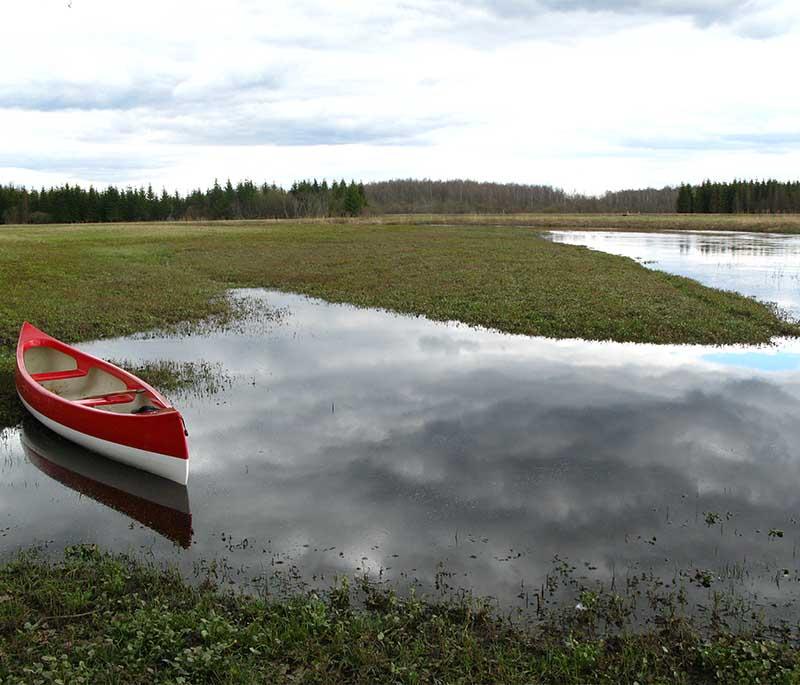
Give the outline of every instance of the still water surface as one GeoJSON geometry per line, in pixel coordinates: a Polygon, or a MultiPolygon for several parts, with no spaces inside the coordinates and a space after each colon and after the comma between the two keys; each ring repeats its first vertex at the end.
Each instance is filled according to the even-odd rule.
{"type": "Polygon", "coordinates": [[[80,348],[103,357],[141,362],[165,359],[218,365],[228,382],[216,394],[178,397],[190,431],[191,467],[189,489],[172,487],[69,446],[31,422],[3,432],[0,441],[0,557],[39,542],[58,552],[66,544],[88,541],[178,564],[190,573],[217,563],[228,580],[245,585],[275,570],[291,568],[305,580],[325,584],[334,574],[367,572],[402,585],[415,580],[429,588],[442,568],[452,574],[450,584],[497,598],[503,606],[523,606],[560,556],[594,579],[620,579],[647,568],[668,579],[678,572],[712,572],[714,589],[734,585],[766,606],[795,598],[800,576],[800,341],[784,341],[766,348],[712,348],[598,343],[528,338],[339,305],[277,292],[237,291],[234,295],[282,316],[254,316],[235,331],[215,331],[181,337],[145,336],[83,344],[80,348]]]}

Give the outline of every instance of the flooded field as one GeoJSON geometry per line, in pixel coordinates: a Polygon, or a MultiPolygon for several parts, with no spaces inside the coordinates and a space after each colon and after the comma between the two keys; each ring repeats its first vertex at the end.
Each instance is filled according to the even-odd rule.
{"type": "Polygon", "coordinates": [[[658,233],[567,231],[553,231],[546,235],[556,242],[579,245],[635,259],[652,268],[692,278],[714,288],[736,291],[764,302],[775,303],[787,315],[795,319],[800,318],[800,236],[757,233],[690,232],[658,233]]]}
{"type": "MultiPolygon", "coordinates": [[[[67,543],[88,542],[178,564],[185,570],[257,587],[276,570],[324,586],[337,574],[368,574],[400,585],[447,586],[497,598],[501,606],[528,608],[554,568],[565,561],[580,576],[621,585],[645,572],[669,582],[677,578],[696,590],[695,602],[710,604],[716,591],[735,588],[771,612],[795,601],[800,577],[797,555],[800,538],[800,341],[781,341],[764,348],[722,348],[639,345],[531,338],[326,303],[290,294],[252,290],[233,292],[253,313],[234,330],[210,330],[187,335],[147,335],[78,345],[86,352],[135,364],[193,364],[216,370],[225,382],[170,395],[186,418],[192,457],[188,490],[97,458],[53,436],[33,421],[3,431],[0,440],[0,553],[6,558],[22,546],[41,545],[58,553],[67,543]]],[[[748,236],[705,236],[647,236],[580,235],[591,246],[629,251],[663,269],[683,255],[686,273],[700,280],[693,259],[737,289],[740,283],[777,284],[758,296],[797,309],[796,252],[800,239],[786,239],[788,253],[768,262],[748,236]],[[705,241],[720,245],[716,251],[704,252],[705,241]]],[[[779,238],[758,236],[767,247],[779,238]]]]}

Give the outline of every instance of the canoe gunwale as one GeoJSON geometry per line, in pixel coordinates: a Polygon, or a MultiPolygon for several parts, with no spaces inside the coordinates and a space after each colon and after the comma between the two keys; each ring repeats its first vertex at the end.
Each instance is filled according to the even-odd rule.
{"type": "MultiPolygon", "coordinates": [[[[41,384],[42,381],[58,380],[86,376],[91,365],[125,382],[128,391],[142,389],[163,405],[165,410],[177,411],[157,390],[136,376],[102,359],[80,351],[73,347],[56,339],[37,329],[26,321],[21,331],[16,354],[17,369],[30,384],[39,388],[61,401],[72,404],[73,400],[62,397],[41,384]],[[35,347],[48,347],[67,354],[75,359],[78,368],[64,371],[34,373],[30,373],[26,366],[24,356],[25,351],[35,347]]],[[[120,393],[127,392],[123,388],[120,393]]]]}

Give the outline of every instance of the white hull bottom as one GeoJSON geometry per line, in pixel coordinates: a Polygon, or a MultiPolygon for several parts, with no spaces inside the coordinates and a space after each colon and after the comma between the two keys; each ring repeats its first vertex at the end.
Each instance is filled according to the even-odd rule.
{"type": "Polygon", "coordinates": [[[20,398],[23,404],[30,413],[42,423],[59,435],[92,451],[116,461],[170,480],[185,486],[188,481],[188,460],[143,450],[101,439],[85,434],[63,425],[43,415],[31,407],[24,399],[20,398]]]}

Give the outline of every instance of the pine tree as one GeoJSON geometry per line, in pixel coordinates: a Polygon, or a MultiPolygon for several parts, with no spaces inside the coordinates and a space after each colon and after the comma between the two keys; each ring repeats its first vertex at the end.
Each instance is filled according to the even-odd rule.
{"type": "Polygon", "coordinates": [[[690,185],[686,184],[681,184],[678,195],[676,208],[678,213],[692,213],[692,189],[690,185]]]}

